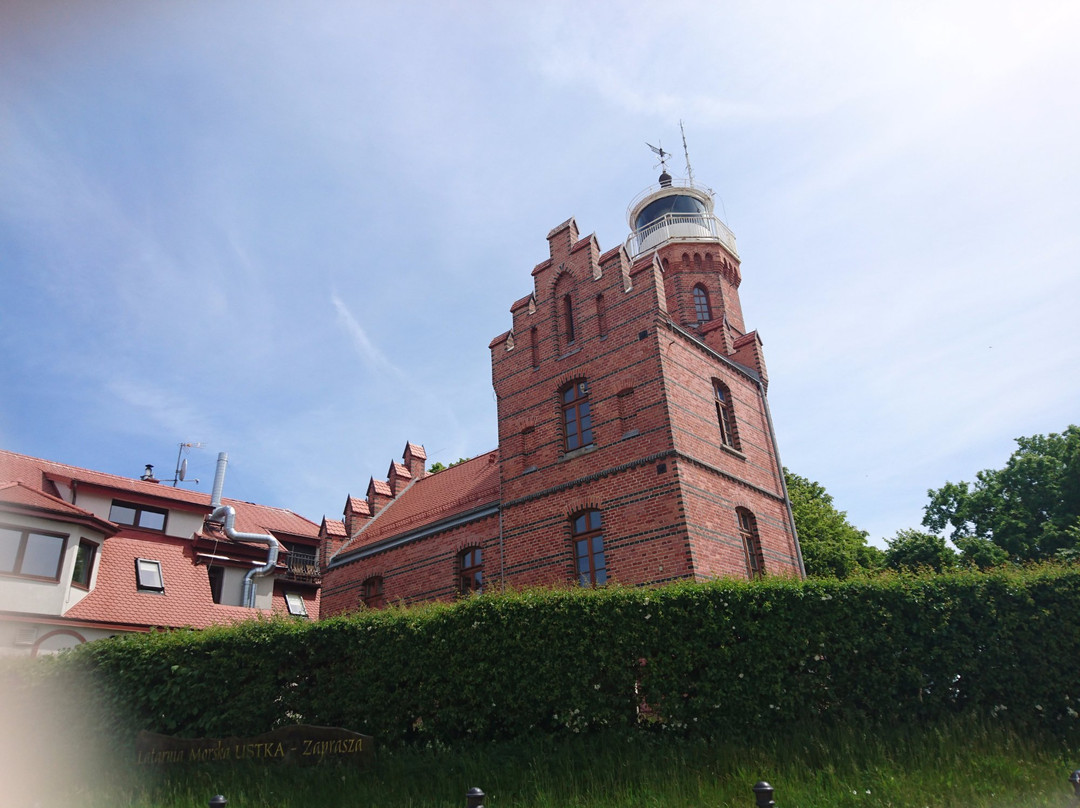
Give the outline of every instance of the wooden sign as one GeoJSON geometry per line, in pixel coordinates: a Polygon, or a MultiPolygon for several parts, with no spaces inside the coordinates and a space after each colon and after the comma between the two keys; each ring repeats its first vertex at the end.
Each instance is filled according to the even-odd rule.
{"type": "Polygon", "coordinates": [[[136,738],[137,764],[172,764],[251,760],[301,763],[325,760],[346,761],[364,764],[369,763],[374,750],[372,737],[340,728],[296,725],[280,728],[252,738],[231,737],[222,739],[185,739],[141,731],[136,738]]]}

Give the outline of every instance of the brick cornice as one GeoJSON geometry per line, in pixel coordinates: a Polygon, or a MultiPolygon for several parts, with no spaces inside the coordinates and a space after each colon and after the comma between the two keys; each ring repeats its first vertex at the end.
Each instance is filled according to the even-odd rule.
{"type": "Polygon", "coordinates": [[[502,503],[502,509],[513,507],[543,498],[561,493],[575,487],[586,484],[668,458],[683,460],[697,467],[718,475],[730,481],[753,490],[778,502],[784,503],[785,499],[783,495],[758,486],[713,465],[678,450],[669,449],[662,452],[654,453],[647,456],[611,467],[502,503]]]}

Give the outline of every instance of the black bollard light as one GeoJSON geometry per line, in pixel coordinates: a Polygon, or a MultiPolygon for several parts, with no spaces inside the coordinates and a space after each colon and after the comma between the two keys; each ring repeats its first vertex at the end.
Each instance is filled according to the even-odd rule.
{"type": "Polygon", "coordinates": [[[466,793],[466,808],[483,808],[483,806],[485,795],[483,791],[476,787],[472,787],[466,793]]]}
{"type": "Polygon", "coordinates": [[[773,798],[774,790],[768,782],[760,781],[753,786],[757,808],[774,808],[775,804],[773,798]]]}
{"type": "Polygon", "coordinates": [[[209,808],[226,808],[228,801],[224,796],[219,794],[212,797],[209,801],[209,808]]]}

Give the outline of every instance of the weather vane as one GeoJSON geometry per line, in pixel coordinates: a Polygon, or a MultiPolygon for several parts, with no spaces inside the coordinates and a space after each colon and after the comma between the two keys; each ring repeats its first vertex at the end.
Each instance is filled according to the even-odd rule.
{"type": "Polygon", "coordinates": [[[672,155],[661,148],[663,147],[652,146],[646,142],[646,144],[660,159],[660,163],[653,167],[661,167],[663,172],[667,173],[666,159],[672,155]]]}

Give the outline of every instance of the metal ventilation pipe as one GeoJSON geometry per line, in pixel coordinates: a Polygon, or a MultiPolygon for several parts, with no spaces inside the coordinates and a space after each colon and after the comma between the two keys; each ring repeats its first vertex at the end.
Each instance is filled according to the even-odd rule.
{"type": "Polygon", "coordinates": [[[212,490],[210,505],[213,509],[221,505],[221,501],[225,472],[228,460],[228,456],[226,452],[219,452],[217,461],[217,465],[212,490]]]}
{"type": "Polygon", "coordinates": [[[255,593],[254,578],[264,576],[273,571],[276,566],[280,552],[280,543],[273,535],[241,532],[234,529],[235,511],[231,506],[221,504],[225,472],[228,460],[227,452],[219,452],[210,505],[214,508],[208,519],[214,522],[223,522],[223,530],[230,540],[268,544],[268,555],[266,563],[247,572],[244,577],[242,595],[242,605],[249,608],[255,608],[255,593]]]}

